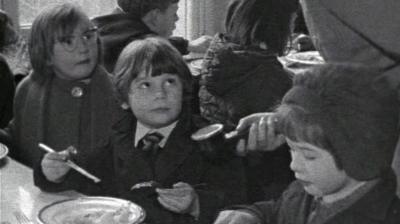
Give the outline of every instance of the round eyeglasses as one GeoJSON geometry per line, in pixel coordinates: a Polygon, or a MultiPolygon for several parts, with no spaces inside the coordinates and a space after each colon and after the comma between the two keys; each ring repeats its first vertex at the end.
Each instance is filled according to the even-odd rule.
{"type": "Polygon", "coordinates": [[[71,52],[77,49],[79,40],[82,40],[82,43],[87,44],[89,45],[94,44],[97,42],[97,27],[93,27],[86,31],[80,35],[72,35],[62,36],[58,39],[58,43],[67,51],[71,52]]]}

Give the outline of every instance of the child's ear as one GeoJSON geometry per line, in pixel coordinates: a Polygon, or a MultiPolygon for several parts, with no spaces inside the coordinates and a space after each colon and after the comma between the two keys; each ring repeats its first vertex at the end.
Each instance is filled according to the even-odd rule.
{"type": "Polygon", "coordinates": [[[159,9],[154,9],[150,11],[147,14],[142,17],[142,21],[154,32],[157,32],[158,28],[158,23],[159,25],[158,19],[159,21],[159,16],[161,12],[159,9]]]}
{"type": "Polygon", "coordinates": [[[128,104],[124,102],[124,103],[121,104],[122,109],[126,110],[130,108],[128,104]]]}

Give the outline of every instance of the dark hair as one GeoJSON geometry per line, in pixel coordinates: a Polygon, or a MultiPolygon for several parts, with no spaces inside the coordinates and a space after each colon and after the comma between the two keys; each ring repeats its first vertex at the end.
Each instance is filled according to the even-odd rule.
{"type": "MultiPolygon", "coordinates": [[[[87,16],[79,6],[69,3],[64,3],[43,10],[35,19],[32,25],[29,44],[29,51],[32,67],[36,74],[40,74],[35,78],[39,78],[45,79],[52,74],[52,69],[49,63],[53,54],[54,45],[58,39],[67,34],[71,34],[77,26],[81,20],[87,16]]],[[[101,58],[100,44],[100,40],[98,39],[99,58],[101,58]]]]}
{"type": "Polygon", "coordinates": [[[12,21],[9,16],[6,12],[0,9],[0,50],[3,50],[4,47],[9,44],[15,42],[18,37],[14,29],[12,21]]]}
{"type": "Polygon", "coordinates": [[[178,0],[117,0],[117,2],[120,8],[125,12],[134,15],[139,16],[140,19],[152,10],[157,9],[161,11],[165,11],[171,4],[177,3],[180,1],[178,0]]]}
{"type": "Polygon", "coordinates": [[[291,32],[291,22],[295,13],[298,8],[298,4],[297,0],[231,0],[229,4],[225,21],[225,27],[227,35],[232,42],[242,45],[255,45],[264,42],[272,52],[282,55],[287,47],[291,32]]]}
{"type": "Polygon", "coordinates": [[[144,72],[148,73],[151,72],[150,76],[157,76],[166,73],[176,74],[181,80],[183,87],[183,105],[185,108],[190,106],[192,95],[192,77],[189,69],[181,55],[168,41],[158,37],[148,37],[142,40],[136,40],[127,45],[121,53],[114,69],[114,77],[113,79],[116,91],[117,98],[121,103],[128,102],[128,95],[131,83],[140,73],[144,72]]]}
{"type": "Polygon", "coordinates": [[[293,86],[285,95],[277,110],[278,126],[278,131],[291,140],[308,142],[329,151],[334,158],[338,167],[343,169],[351,176],[359,180],[366,180],[377,176],[383,170],[390,166],[399,132],[398,125],[398,110],[396,92],[387,88],[382,84],[382,69],[353,64],[326,64],[317,66],[294,77],[293,86]]]}
{"type": "Polygon", "coordinates": [[[335,152],[329,139],[329,137],[325,131],[321,126],[317,119],[313,119],[312,113],[305,108],[298,105],[294,105],[282,104],[276,111],[279,122],[279,132],[288,138],[293,141],[306,142],[327,150],[329,151],[334,158],[336,165],[339,169],[343,169],[342,164],[340,159],[335,152]]]}

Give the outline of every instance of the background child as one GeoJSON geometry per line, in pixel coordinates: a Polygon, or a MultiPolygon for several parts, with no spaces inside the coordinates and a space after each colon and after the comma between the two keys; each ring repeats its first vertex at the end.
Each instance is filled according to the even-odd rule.
{"type": "MultiPolygon", "coordinates": [[[[215,36],[204,58],[199,91],[201,116],[211,123],[223,123],[227,130],[231,130],[242,117],[258,112],[270,111],[281,99],[284,94],[291,86],[291,74],[283,68],[276,56],[284,54],[291,32],[291,25],[292,19],[298,7],[297,1],[293,0],[278,1],[270,0],[232,0],[228,7],[225,22],[226,33],[215,36]]],[[[291,157],[285,149],[258,155],[251,155],[246,158],[249,196],[250,201],[258,200],[263,197],[277,197],[292,179],[288,166],[291,157]]]]}
{"type": "Polygon", "coordinates": [[[179,0],[117,0],[118,8],[112,14],[98,17],[94,19],[95,24],[99,27],[99,32],[102,40],[104,51],[104,61],[106,69],[111,72],[115,65],[117,59],[124,47],[134,40],[143,38],[148,35],[158,35],[167,39],[183,54],[187,54],[191,51],[196,52],[205,52],[210,43],[210,37],[204,36],[190,42],[184,38],[178,37],[170,37],[175,28],[175,24],[178,19],[177,13],[179,0]]]}
{"type": "Polygon", "coordinates": [[[177,50],[165,40],[153,37],[142,40],[133,41],[122,51],[115,68],[114,81],[119,99],[126,110],[123,117],[117,121],[113,127],[114,133],[110,146],[114,155],[106,157],[104,161],[99,161],[99,169],[106,167],[112,167],[103,172],[104,180],[113,195],[134,201],[144,208],[147,216],[146,223],[210,223],[218,209],[225,205],[244,200],[244,180],[241,161],[234,159],[223,164],[213,164],[203,156],[197,143],[191,140],[190,136],[197,128],[193,125],[191,111],[192,82],[190,72],[185,62],[177,50]],[[138,187],[145,183],[154,183],[151,188],[147,187],[138,187]]]}
{"type": "Polygon", "coordinates": [[[92,181],[74,171],[70,171],[64,160],[69,156],[67,152],[44,154],[42,150],[38,148],[38,143],[42,142],[57,150],[63,150],[70,146],[74,146],[78,152],[75,158],[77,164],[84,167],[97,156],[96,148],[106,143],[103,139],[107,139],[111,125],[109,118],[117,104],[114,99],[111,83],[107,74],[98,64],[99,50],[100,46],[95,27],[81,9],[71,4],[63,4],[45,10],[33,21],[29,48],[32,65],[34,70],[19,86],[16,93],[14,109],[15,113],[13,120],[7,128],[1,132],[8,137],[12,143],[12,156],[29,166],[35,166],[35,184],[46,190],[74,189],[79,188],[81,182],[92,181]],[[76,180],[60,182],[63,178],[76,180]]]}
{"type": "MultiPolygon", "coordinates": [[[[277,223],[281,224],[296,223],[383,223],[387,224],[396,223],[400,220],[400,201],[396,194],[396,180],[391,164],[399,132],[398,121],[398,110],[395,92],[382,89],[376,81],[381,73],[369,68],[345,65],[335,65],[329,64],[314,69],[301,75],[295,77],[293,88],[286,94],[276,114],[268,118],[276,121],[276,130],[283,134],[291,148],[292,161],[290,167],[295,173],[297,179],[282,196],[278,202],[260,202],[238,211],[227,211],[222,213],[215,223],[221,224],[226,223],[277,223]]],[[[273,128],[275,122],[270,122],[273,128]]]]}
{"type": "Polygon", "coordinates": [[[13,100],[15,92],[15,88],[14,79],[13,75],[9,67],[7,62],[0,53],[0,128],[3,128],[7,126],[8,122],[12,119],[13,111],[13,100]]]}
{"type": "Polygon", "coordinates": [[[14,25],[9,15],[4,11],[0,9],[0,52],[7,62],[13,75],[14,81],[18,84],[20,80],[28,75],[31,70],[31,67],[29,61],[28,48],[26,42],[22,36],[15,30],[18,30],[14,25]]]}

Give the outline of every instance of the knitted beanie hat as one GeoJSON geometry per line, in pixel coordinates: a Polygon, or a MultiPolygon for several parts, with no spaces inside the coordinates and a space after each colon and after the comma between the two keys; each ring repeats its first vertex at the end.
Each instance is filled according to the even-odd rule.
{"type": "Polygon", "coordinates": [[[369,180],[381,176],[391,165],[399,133],[398,123],[399,109],[395,91],[382,88],[380,76],[381,72],[377,69],[355,65],[333,64],[327,64],[312,68],[302,74],[295,76],[293,86],[283,98],[282,105],[302,107],[307,113],[307,119],[313,120],[313,122],[321,127],[331,147],[326,149],[331,152],[341,165],[348,175],[358,180],[369,180]]]}

